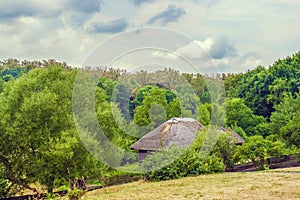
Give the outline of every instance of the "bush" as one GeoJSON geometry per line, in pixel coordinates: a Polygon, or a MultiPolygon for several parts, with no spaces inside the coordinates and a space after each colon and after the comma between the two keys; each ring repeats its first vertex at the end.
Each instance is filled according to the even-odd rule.
{"type": "Polygon", "coordinates": [[[143,162],[142,165],[147,172],[144,177],[148,180],[155,180],[157,181],[162,180],[166,180],[184,177],[189,176],[198,175],[206,173],[220,172],[224,171],[225,167],[221,159],[213,155],[206,156],[204,157],[200,157],[199,153],[193,150],[184,150],[177,147],[171,147],[149,155],[143,162]],[[179,157],[178,159],[178,155],[182,155],[179,157]]]}
{"type": "Polygon", "coordinates": [[[219,158],[222,159],[222,160],[226,167],[231,168],[233,168],[235,163],[234,162],[234,154],[236,150],[236,146],[234,142],[233,141],[233,137],[232,133],[228,131],[220,134],[217,142],[213,148],[211,153],[212,153],[219,158]]]}
{"type": "Polygon", "coordinates": [[[236,146],[234,142],[234,138],[232,133],[229,131],[222,131],[218,130],[218,127],[215,127],[211,126],[211,127],[198,132],[196,137],[193,143],[190,147],[194,151],[198,152],[204,157],[207,155],[220,158],[222,161],[226,166],[226,167],[233,168],[235,163],[234,162],[234,153],[236,150],[236,146]]]}
{"type": "Polygon", "coordinates": [[[245,163],[250,161],[254,163],[257,168],[264,169],[268,168],[268,166],[267,159],[272,157],[275,158],[281,158],[282,156],[292,152],[292,151],[287,148],[285,144],[279,141],[276,141],[274,137],[272,136],[267,137],[266,139],[259,135],[255,135],[257,136],[252,136],[248,138],[248,141],[241,146],[238,147],[237,150],[234,155],[236,161],[240,162],[241,163],[245,163]]]}

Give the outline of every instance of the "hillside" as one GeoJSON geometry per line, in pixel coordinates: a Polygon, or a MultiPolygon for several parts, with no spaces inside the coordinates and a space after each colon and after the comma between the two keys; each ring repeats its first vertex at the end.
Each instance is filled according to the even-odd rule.
{"type": "Polygon", "coordinates": [[[188,177],[175,180],[158,182],[146,182],[142,181],[116,186],[109,187],[87,193],[83,198],[88,200],[97,199],[169,199],[300,199],[300,193],[299,189],[300,185],[300,168],[289,168],[285,169],[282,169],[258,172],[246,173],[226,173],[203,175],[195,177],[188,177]]]}

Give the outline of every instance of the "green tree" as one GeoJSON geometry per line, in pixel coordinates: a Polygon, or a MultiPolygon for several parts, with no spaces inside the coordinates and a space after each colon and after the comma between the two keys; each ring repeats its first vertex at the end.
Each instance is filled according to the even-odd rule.
{"type": "Polygon", "coordinates": [[[271,119],[271,128],[273,133],[275,134],[279,134],[281,137],[283,139],[292,145],[296,145],[298,148],[300,145],[300,139],[299,135],[300,131],[300,121],[299,123],[300,115],[299,109],[300,105],[300,96],[298,93],[296,98],[295,98],[290,94],[285,96],[283,102],[276,106],[275,107],[275,112],[273,112],[270,119],[271,119]]]}
{"type": "Polygon", "coordinates": [[[254,163],[256,167],[260,167],[260,168],[264,169],[266,164],[266,160],[269,156],[268,151],[268,141],[266,140],[261,136],[253,136],[249,137],[247,142],[242,145],[238,147],[235,155],[235,159],[238,160],[243,163],[250,161],[254,163]]]}
{"type": "Polygon", "coordinates": [[[248,136],[250,135],[254,135],[259,134],[263,135],[259,128],[260,124],[266,123],[265,119],[261,116],[257,116],[253,114],[253,112],[250,108],[245,105],[243,100],[238,98],[234,98],[232,99],[228,99],[226,102],[226,125],[230,127],[236,126],[240,127],[245,131],[248,136]]]}
{"type": "Polygon", "coordinates": [[[49,192],[52,192],[53,188],[57,182],[66,181],[75,173],[85,175],[86,169],[89,167],[93,168],[87,160],[92,160],[76,135],[72,118],[72,104],[71,100],[72,96],[73,82],[76,72],[67,70],[59,65],[49,66],[32,70],[15,81],[11,81],[5,84],[4,90],[0,96],[1,107],[0,112],[0,129],[1,133],[0,140],[1,145],[0,154],[0,168],[3,168],[2,178],[8,181],[10,185],[16,185],[38,192],[29,186],[30,183],[39,182],[46,185],[49,192]],[[79,161],[82,166],[74,168],[79,161]]]}
{"type": "Polygon", "coordinates": [[[217,142],[212,151],[212,154],[216,155],[217,157],[221,158],[225,166],[228,167],[233,168],[235,163],[234,159],[234,155],[236,148],[236,147],[233,135],[232,134],[230,131],[226,131],[226,132],[220,134],[217,142]]]}
{"type": "Polygon", "coordinates": [[[199,116],[197,120],[204,125],[209,125],[211,120],[211,105],[207,103],[203,104],[201,104],[199,108],[199,116]]]}
{"type": "Polygon", "coordinates": [[[244,103],[253,111],[255,115],[263,116],[268,120],[274,110],[274,106],[282,102],[284,93],[291,93],[294,98],[298,92],[299,94],[300,78],[300,52],[288,57],[280,59],[267,69],[259,65],[255,70],[250,70],[243,74],[234,75],[228,76],[225,80],[225,87],[227,91],[227,94],[229,97],[240,98],[244,99],[244,103]]]}
{"type": "Polygon", "coordinates": [[[139,125],[143,126],[147,125],[153,120],[157,122],[154,126],[155,127],[159,125],[166,120],[175,117],[179,116],[181,113],[181,109],[179,101],[172,92],[168,91],[167,89],[149,86],[147,86],[143,89],[138,91],[137,95],[138,103],[141,99],[142,100],[141,105],[137,106],[135,111],[134,118],[134,122],[139,125]],[[152,120],[150,117],[149,113],[151,109],[151,108],[156,105],[157,105],[165,111],[163,112],[161,111],[160,113],[163,114],[163,115],[158,115],[159,112],[154,111],[158,109],[159,108],[157,108],[153,110],[156,114],[152,116],[152,120]],[[164,112],[168,115],[164,118],[164,112]],[[142,91],[144,92],[139,92],[142,91]]]}
{"type": "Polygon", "coordinates": [[[252,136],[248,137],[247,142],[240,146],[238,146],[236,152],[234,156],[235,160],[240,162],[243,163],[248,162],[250,161],[254,163],[257,168],[263,169],[268,168],[267,158],[274,157],[280,158],[282,156],[288,153],[289,149],[286,148],[285,144],[277,140],[273,141],[269,139],[265,139],[261,136],[259,135],[255,135],[257,136],[252,136]]]}

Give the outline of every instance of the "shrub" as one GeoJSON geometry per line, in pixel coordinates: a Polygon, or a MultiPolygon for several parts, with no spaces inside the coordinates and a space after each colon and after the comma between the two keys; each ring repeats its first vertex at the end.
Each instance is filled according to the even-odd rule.
{"type": "Polygon", "coordinates": [[[196,175],[207,173],[219,172],[224,171],[225,167],[221,159],[213,155],[209,155],[204,157],[200,157],[199,153],[193,150],[184,150],[174,146],[167,149],[164,149],[149,156],[143,161],[142,165],[147,172],[145,176],[147,180],[166,180],[196,175]]]}
{"type": "Polygon", "coordinates": [[[194,151],[198,152],[204,157],[207,155],[220,158],[224,164],[228,167],[233,168],[235,163],[234,162],[234,153],[236,150],[236,146],[234,142],[234,138],[232,133],[229,131],[224,131],[226,132],[221,131],[216,127],[212,127],[198,132],[196,137],[193,143],[190,147],[194,151]]]}
{"type": "Polygon", "coordinates": [[[225,132],[220,134],[217,142],[213,148],[211,153],[212,153],[219,158],[222,159],[223,163],[227,166],[225,167],[233,168],[235,163],[234,162],[234,154],[236,150],[236,146],[233,141],[233,136],[231,132],[225,132]]]}
{"type": "Polygon", "coordinates": [[[237,148],[237,150],[234,155],[236,161],[238,161],[241,163],[245,163],[250,161],[254,163],[257,168],[264,169],[268,168],[268,166],[267,159],[272,157],[277,158],[281,158],[282,156],[287,154],[292,151],[288,149],[284,143],[275,140],[274,137],[270,136],[266,138],[266,139],[259,135],[255,136],[253,136],[249,137],[247,142],[237,148]]]}

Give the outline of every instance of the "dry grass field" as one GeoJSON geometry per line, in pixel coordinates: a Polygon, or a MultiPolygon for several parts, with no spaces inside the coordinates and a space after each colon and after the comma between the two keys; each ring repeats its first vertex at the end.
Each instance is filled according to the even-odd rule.
{"type": "Polygon", "coordinates": [[[87,200],[110,199],[140,199],[144,200],[163,199],[256,199],[300,199],[300,167],[297,168],[292,168],[272,170],[259,172],[239,173],[226,173],[203,175],[196,177],[189,177],[176,180],[157,182],[151,182],[139,181],[127,184],[116,186],[112,186],[86,193],[82,198],[87,200]]]}

